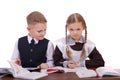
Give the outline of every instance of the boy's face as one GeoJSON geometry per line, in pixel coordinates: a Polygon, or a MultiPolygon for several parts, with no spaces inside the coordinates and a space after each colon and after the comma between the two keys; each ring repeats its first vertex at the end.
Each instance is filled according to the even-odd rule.
{"type": "Polygon", "coordinates": [[[77,23],[72,23],[67,26],[68,32],[69,30],[70,36],[76,41],[74,42],[78,42],[82,34],[83,29],[84,30],[83,26],[81,22],[75,22],[77,23]]]}
{"type": "Polygon", "coordinates": [[[38,23],[34,25],[29,25],[27,28],[31,37],[34,38],[36,38],[38,40],[42,40],[44,37],[46,33],[47,24],[45,23],[38,23]]]}

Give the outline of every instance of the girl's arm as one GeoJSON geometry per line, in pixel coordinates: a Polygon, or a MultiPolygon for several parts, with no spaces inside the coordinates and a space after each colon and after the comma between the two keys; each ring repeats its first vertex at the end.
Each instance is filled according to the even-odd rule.
{"type": "Polygon", "coordinates": [[[63,62],[66,60],[64,58],[63,60],[62,53],[56,45],[53,56],[54,64],[56,66],[63,66],[63,62]]]}
{"type": "Polygon", "coordinates": [[[85,62],[87,68],[96,68],[102,66],[104,66],[105,63],[102,56],[98,51],[96,48],[97,47],[95,47],[88,57],[89,57],[89,60],[86,60],[86,64],[85,62]]]}

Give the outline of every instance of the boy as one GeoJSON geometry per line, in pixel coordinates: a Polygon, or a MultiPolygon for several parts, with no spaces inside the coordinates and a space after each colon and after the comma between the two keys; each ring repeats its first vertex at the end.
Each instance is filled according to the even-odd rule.
{"type": "Polygon", "coordinates": [[[28,26],[27,28],[28,32],[28,35],[23,37],[19,38],[15,45],[14,52],[13,50],[12,60],[13,60],[18,64],[23,66],[21,67],[28,67],[26,68],[30,67],[45,68],[51,67],[53,66],[52,55],[54,50],[53,43],[48,40],[49,39],[44,38],[44,37],[46,33],[47,25],[47,21],[43,14],[37,11],[33,11],[35,12],[32,12],[26,17],[28,26]]]}

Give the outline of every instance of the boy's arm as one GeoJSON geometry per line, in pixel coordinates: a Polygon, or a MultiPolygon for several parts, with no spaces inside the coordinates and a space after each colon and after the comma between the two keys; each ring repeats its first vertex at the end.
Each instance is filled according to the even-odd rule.
{"type": "Polygon", "coordinates": [[[53,67],[53,56],[54,48],[53,43],[49,41],[47,49],[46,58],[47,56],[47,63],[49,67],[53,67]]]}
{"type": "Polygon", "coordinates": [[[102,66],[104,66],[105,63],[102,56],[95,47],[93,50],[88,57],[89,57],[89,60],[86,60],[86,64],[85,62],[87,68],[96,68],[102,66]]]}
{"type": "Polygon", "coordinates": [[[20,57],[18,47],[18,40],[15,44],[13,52],[11,59],[12,60],[19,64],[20,62],[20,57]]]}

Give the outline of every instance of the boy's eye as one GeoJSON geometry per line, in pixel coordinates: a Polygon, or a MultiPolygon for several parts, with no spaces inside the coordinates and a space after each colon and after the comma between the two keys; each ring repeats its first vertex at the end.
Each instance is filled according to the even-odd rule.
{"type": "Polygon", "coordinates": [[[46,29],[42,30],[36,32],[40,33],[44,31],[46,31],[46,29]]]}
{"type": "Polygon", "coordinates": [[[43,32],[42,31],[41,29],[40,31],[36,31],[39,33],[43,32]]]}
{"type": "Polygon", "coordinates": [[[73,31],[73,29],[70,29],[70,31],[73,31]]]}
{"type": "Polygon", "coordinates": [[[43,32],[46,32],[46,29],[44,29],[43,32]]]}

